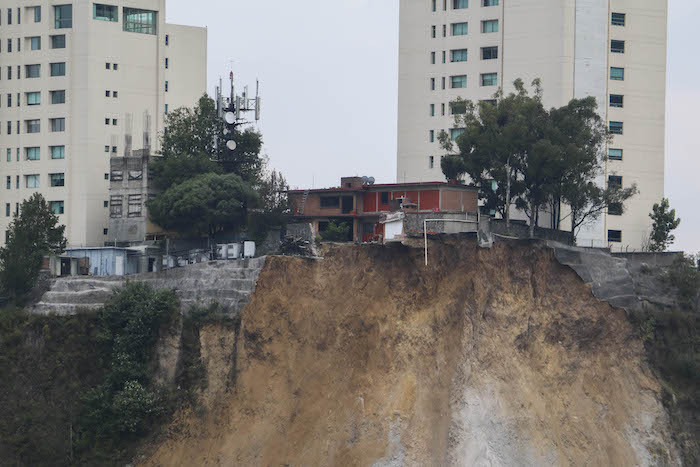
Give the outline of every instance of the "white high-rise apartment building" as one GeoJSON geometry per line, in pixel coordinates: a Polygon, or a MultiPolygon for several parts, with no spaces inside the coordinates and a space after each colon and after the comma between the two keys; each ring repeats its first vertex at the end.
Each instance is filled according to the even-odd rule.
{"type": "MultiPolygon", "coordinates": [[[[110,157],[123,157],[137,150],[156,151],[166,112],[182,106],[192,107],[206,90],[207,30],[202,28],[165,24],[165,0],[107,0],[103,3],[81,0],[0,0],[0,245],[5,243],[5,232],[23,200],[38,192],[43,195],[66,228],[69,247],[102,246],[108,238],[110,157]]],[[[129,205],[129,214],[137,215],[143,206],[129,205]]]]}
{"type": "Polygon", "coordinates": [[[636,183],[640,193],[629,202],[624,215],[608,212],[596,223],[587,227],[579,237],[579,244],[602,246],[611,245],[615,249],[640,248],[652,222],[648,215],[664,193],[664,160],[667,18],[667,0],[401,0],[400,7],[398,162],[397,179],[401,182],[441,180],[440,158],[444,153],[436,139],[441,129],[458,135],[449,103],[459,97],[477,102],[490,99],[500,86],[510,93],[514,79],[521,78],[527,84],[537,77],[542,80],[545,107],[563,106],[573,98],[596,96],[600,112],[615,135],[608,149],[609,159],[599,183],[621,183],[626,187],[636,183]]]}

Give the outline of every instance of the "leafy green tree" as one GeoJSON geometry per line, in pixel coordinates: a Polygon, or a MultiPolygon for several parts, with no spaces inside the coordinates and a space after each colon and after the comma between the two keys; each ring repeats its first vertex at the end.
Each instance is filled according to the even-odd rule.
{"type": "Polygon", "coordinates": [[[248,222],[248,229],[251,236],[256,242],[260,242],[264,241],[270,229],[284,226],[286,218],[290,211],[290,205],[288,197],[289,186],[281,172],[272,170],[263,177],[257,190],[260,198],[259,208],[251,210],[248,222]]]}
{"type": "Polygon", "coordinates": [[[245,226],[248,208],[255,207],[259,201],[258,194],[236,174],[219,174],[209,173],[196,177],[181,184],[172,187],[153,200],[147,203],[151,219],[157,224],[165,229],[188,234],[212,237],[217,233],[226,230],[235,230],[245,226]]]}
{"type": "Polygon", "coordinates": [[[19,216],[15,216],[7,232],[7,239],[5,247],[0,250],[0,284],[5,294],[14,299],[20,298],[33,288],[38,278],[44,256],[62,252],[66,246],[66,240],[64,236],[65,226],[58,224],[58,216],[54,214],[41,194],[36,193],[22,203],[19,216]]]}
{"type": "Polygon", "coordinates": [[[320,233],[321,238],[325,241],[338,241],[343,242],[352,240],[351,235],[351,227],[344,222],[336,223],[335,221],[331,221],[328,226],[326,230],[320,233]]]}
{"type": "Polygon", "coordinates": [[[650,251],[659,252],[666,251],[671,244],[675,241],[675,237],[671,232],[677,228],[681,224],[681,219],[676,217],[676,213],[675,209],[670,209],[669,199],[663,198],[660,203],[655,203],[653,207],[652,211],[649,215],[653,222],[649,246],[650,251]]]}
{"type": "Polygon", "coordinates": [[[150,168],[150,174],[153,178],[152,182],[155,189],[162,192],[173,186],[176,186],[199,175],[210,173],[219,174],[223,173],[223,170],[217,162],[211,160],[208,155],[199,153],[194,155],[186,154],[174,154],[168,157],[155,158],[150,168]]]}

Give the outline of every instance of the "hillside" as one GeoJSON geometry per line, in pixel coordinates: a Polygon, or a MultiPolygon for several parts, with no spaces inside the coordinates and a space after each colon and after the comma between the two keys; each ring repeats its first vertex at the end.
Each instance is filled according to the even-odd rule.
{"type": "Polygon", "coordinates": [[[421,248],[340,246],[327,249],[324,260],[270,257],[259,277],[253,298],[241,315],[240,329],[208,323],[199,330],[199,353],[205,372],[194,406],[179,411],[165,433],[141,455],[141,465],[363,465],[681,465],[681,460],[662,401],[662,386],[646,363],[642,341],[624,311],[597,300],[576,273],[556,261],[552,250],[540,245],[497,243],[492,250],[479,250],[473,243],[454,239],[430,244],[431,265],[425,268],[421,248]]]}

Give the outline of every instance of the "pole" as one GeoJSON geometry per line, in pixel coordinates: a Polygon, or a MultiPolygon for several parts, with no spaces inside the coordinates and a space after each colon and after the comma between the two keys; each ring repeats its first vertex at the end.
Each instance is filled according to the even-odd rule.
{"type": "Polygon", "coordinates": [[[428,264],[428,254],[427,235],[427,220],[424,220],[424,235],[425,255],[425,266],[429,265],[428,264]]]}

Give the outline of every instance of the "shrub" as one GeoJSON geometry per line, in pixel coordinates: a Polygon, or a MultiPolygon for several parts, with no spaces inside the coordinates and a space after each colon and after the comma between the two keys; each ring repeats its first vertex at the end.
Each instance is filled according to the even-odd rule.
{"type": "Polygon", "coordinates": [[[350,226],[343,222],[338,224],[334,221],[331,221],[328,226],[326,230],[320,233],[321,237],[324,241],[351,241],[350,230],[350,226]]]}

